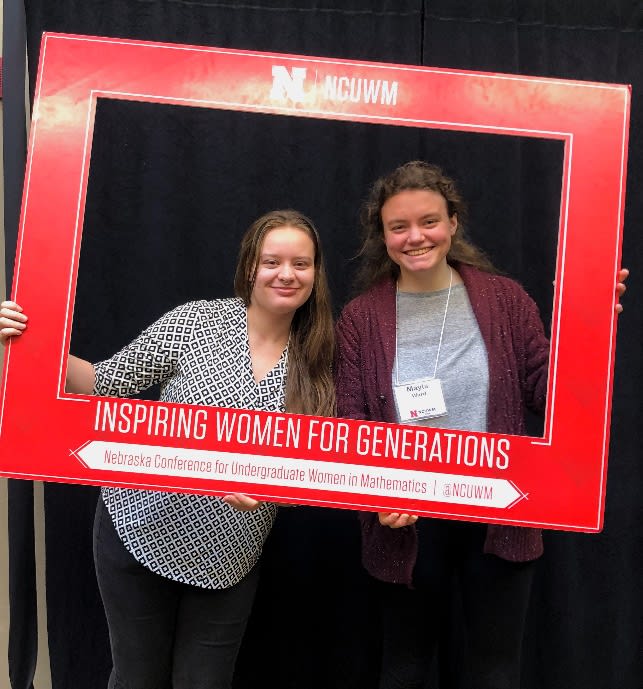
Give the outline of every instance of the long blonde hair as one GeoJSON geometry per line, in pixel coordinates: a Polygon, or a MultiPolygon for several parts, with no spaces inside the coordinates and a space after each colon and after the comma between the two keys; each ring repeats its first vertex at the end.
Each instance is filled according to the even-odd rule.
{"type": "Polygon", "coordinates": [[[330,296],[319,234],[312,221],[303,214],[291,209],[270,211],[254,221],[242,238],[234,282],[235,293],[249,307],[256,279],[259,258],[265,237],[271,230],[287,226],[303,230],[311,239],[314,246],[314,266],[315,274],[312,292],[308,300],[296,310],[291,326],[288,355],[288,370],[285,394],[285,407],[287,412],[321,416],[333,416],[335,412],[335,393],[331,369],[334,347],[334,330],[330,296]]]}

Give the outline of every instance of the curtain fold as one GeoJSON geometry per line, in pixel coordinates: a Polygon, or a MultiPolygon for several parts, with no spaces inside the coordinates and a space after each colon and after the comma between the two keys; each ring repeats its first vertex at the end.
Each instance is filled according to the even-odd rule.
{"type": "MultiPolygon", "coordinates": [[[[9,605],[9,641],[8,645],[9,679],[12,689],[32,689],[37,657],[38,635],[34,532],[34,506],[33,483],[26,481],[8,480],[9,605]]],[[[3,124],[4,225],[6,293],[10,294],[13,275],[13,259],[15,254],[26,156],[26,124],[25,95],[26,59],[26,33],[24,4],[18,0],[5,0],[3,4],[2,78],[3,82],[3,124]]]]}

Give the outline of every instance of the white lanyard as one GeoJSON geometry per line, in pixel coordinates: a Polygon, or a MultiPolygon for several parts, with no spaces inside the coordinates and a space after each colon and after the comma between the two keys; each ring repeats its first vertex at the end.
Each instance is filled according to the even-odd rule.
{"type": "MultiPolygon", "coordinates": [[[[396,340],[395,377],[394,395],[401,422],[411,421],[445,416],[447,411],[440,380],[436,378],[452,286],[453,270],[449,265],[450,275],[450,280],[433,375],[431,378],[425,378],[402,384],[399,383],[399,366],[398,345],[399,323],[399,304],[396,302],[396,340]]],[[[399,293],[399,288],[396,297],[399,293]]]]}
{"type": "MultiPolygon", "coordinates": [[[[442,344],[448,310],[452,286],[453,270],[449,265],[450,275],[450,280],[447,295],[446,303],[438,346],[432,379],[436,378],[440,353],[442,344]]],[[[399,317],[399,304],[396,304],[396,346],[395,369],[395,384],[399,385],[399,363],[398,349],[399,317]]],[[[399,285],[396,289],[396,295],[399,295],[399,285]]]]}

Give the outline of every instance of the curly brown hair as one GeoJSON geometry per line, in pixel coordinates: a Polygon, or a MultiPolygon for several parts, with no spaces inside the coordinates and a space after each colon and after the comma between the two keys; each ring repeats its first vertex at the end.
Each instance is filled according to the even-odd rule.
{"type": "Polygon", "coordinates": [[[437,192],[445,199],[449,217],[457,216],[458,224],[457,229],[451,240],[451,246],[447,255],[447,263],[464,263],[492,273],[497,271],[487,256],[467,239],[465,229],[467,213],[466,205],[453,179],[445,175],[439,166],[415,159],[402,165],[389,174],[377,180],[372,187],[369,195],[362,207],[360,217],[362,229],[362,245],[358,255],[360,262],[356,277],[356,283],[359,291],[364,291],[386,277],[397,279],[399,275],[399,266],[390,259],[383,240],[384,232],[381,213],[382,208],[386,201],[398,193],[408,190],[424,190],[437,192]]]}
{"type": "Polygon", "coordinates": [[[314,247],[314,262],[315,276],[311,295],[305,303],[297,309],[291,324],[288,357],[288,372],[285,395],[285,407],[287,412],[331,417],[335,412],[335,396],[331,370],[334,347],[334,331],[330,295],[319,234],[311,220],[298,211],[287,209],[269,212],[254,221],[242,238],[234,282],[235,293],[249,307],[256,279],[259,258],[265,237],[271,230],[283,227],[293,227],[304,231],[312,240],[314,247]]]}

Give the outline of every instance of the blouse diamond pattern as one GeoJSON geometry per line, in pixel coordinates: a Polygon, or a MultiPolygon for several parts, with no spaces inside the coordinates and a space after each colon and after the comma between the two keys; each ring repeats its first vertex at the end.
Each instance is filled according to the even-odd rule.
{"type": "MultiPolygon", "coordinates": [[[[128,345],[109,359],[96,364],[95,394],[122,397],[131,396],[155,384],[161,384],[160,399],[165,402],[230,407],[279,412],[284,412],[284,388],[287,365],[287,350],[266,377],[257,384],[254,380],[247,335],[246,307],[239,298],[189,302],[165,314],[128,345]]],[[[116,529],[126,548],[142,564],[154,572],[179,582],[214,589],[227,588],[239,582],[256,565],[276,514],[276,506],[266,502],[255,512],[240,512],[227,505],[218,497],[123,488],[102,487],[102,495],[116,529]]]]}

